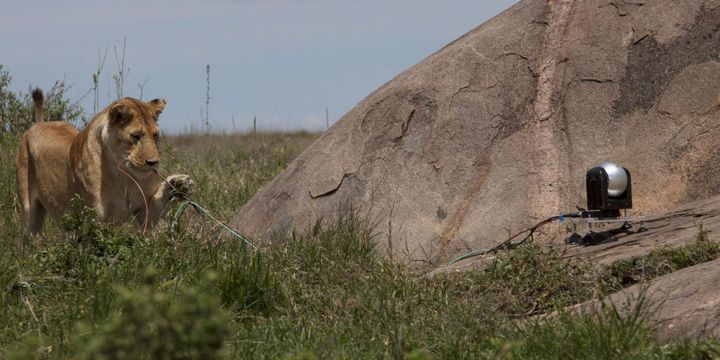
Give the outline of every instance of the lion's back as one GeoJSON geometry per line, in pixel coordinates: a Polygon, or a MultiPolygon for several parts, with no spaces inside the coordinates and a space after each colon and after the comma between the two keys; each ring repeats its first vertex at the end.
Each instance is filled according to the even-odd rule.
{"type": "Polygon", "coordinates": [[[38,165],[49,168],[65,167],[67,163],[68,155],[72,142],[78,133],[78,129],[66,122],[57,121],[51,122],[44,122],[33,125],[23,136],[23,143],[27,144],[29,153],[33,159],[38,165]]]}

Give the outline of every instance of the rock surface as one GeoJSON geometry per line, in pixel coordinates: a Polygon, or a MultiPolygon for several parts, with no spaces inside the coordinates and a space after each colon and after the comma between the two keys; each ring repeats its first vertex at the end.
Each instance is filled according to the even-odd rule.
{"type": "MultiPolygon", "coordinates": [[[[626,259],[635,256],[645,255],[657,247],[666,246],[672,247],[688,245],[696,241],[700,230],[706,232],[711,240],[720,242],[720,196],[713,196],[705,199],[685,204],[664,213],[649,217],[641,224],[647,231],[636,233],[632,233],[640,227],[637,223],[628,234],[622,232],[596,245],[588,246],[569,246],[565,252],[567,257],[578,257],[591,258],[599,264],[609,264],[618,260],[626,259]]],[[[615,229],[618,225],[608,227],[615,229]]]]}
{"type": "MultiPolygon", "coordinates": [[[[648,283],[631,286],[604,298],[605,304],[613,304],[624,316],[635,309],[642,300],[641,310],[649,315],[647,324],[656,328],[660,337],[664,339],[695,339],[706,336],[720,337],[720,258],[668,274],[652,280],[648,283]]],[[[686,246],[696,241],[702,228],[710,241],[720,242],[720,194],[705,199],[684,204],[658,215],[647,217],[641,224],[637,223],[627,232],[615,232],[621,225],[617,223],[594,229],[598,233],[614,234],[596,245],[582,246],[564,246],[563,252],[567,258],[584,258],[601,265],[608,265],[616,261],[645,255],[657,248],[686,246]],[[635,232],[641,227],[645,228],[644,232],[635,232]]],[[[481,268],[492,262],[494,257],[490,256],[471,258],[449,266],[441,266],[432,273],[447,272],[457,272],[481,268]]],[[[600,301],[594,300],[570,307],[573,312],[599,314],[600,301]]]]}
{"type": "MultiPolygon", "coordinates": [[[[620,231],[621,223],[613,223],[596,225],[592,230],[608,238],[596,244],[587,246],[559,245],[552,246],[562,246],[564,256],[568,258],[577,257],[591,259],[598,264],[608,265],[616,261],[636,256],[642,256],[659,247],[675,247],[688,245],[697,240],[700,229],[708,234],[711,240],[720,242],[720,194],[708,198],[680,205],[675,208],[663,213],[646,217],[642,222],[638,221],[632,222],[633,227],[625,231],[620,231]],[[644,231],[637,232],[642,227],[644,231]]],[[[463,271],[482,268],[494,258],[490,255],[469,258],[451,265],[439,264],[435,272],[463,271]]],[[[587,227],[580,220],[576,231],[583,236],[586,232],[587,227]]],[[[566,236],[570,235],[569,231],[566,236]]]]}
{"type": "MultiPolygon", "coordinates": [[[[623,315],[636,310],[638,303],[642,300],[641,310],[649,315],[647,324],[656,328],[660,338],[675,340],[684,338],[689,339],[720,336],[720,259],[680,270],[661,277],[655,280],[648,285],[635,285],[613,294],[604,299],[606,304],[613,304],[623,315]]],[[[597,313],[600,305],[598,301],[592,301],[575,306],[575,310],[582,313],[597,313]]]]}
{"type": "Polygon", "coordinates": [[[602,161],[616,161],[632,171],[635,208],[647,214],[658,213],[679,204],[716,194],[720,185],[720,117],[720,2],[708,0],[598,1],[558,0],[524,0],[450,44],[373,92],[324,134],[271,183],[243,207],[231,223],[245,234],[258,237],[269,231],[306,230],[317,221],[332,221],[338,212],[352,207],[375,223],[379,247],[410,259],[439,265],[470,248],[491,246],[544,218],[585,205],[584,172],[602,161]]]}
{"type": "MultiPolygon", "coordinates": [[[[648,284],[635,285],[607,297],[605,301],[613,304],[622,312],[633,311],[642,298],[644,310],[649,312],[650,325],[656,326],[660,338],[671,339],[685,338],[694,339],[706,336],[720,336],[720,258],[674,272],[653,280],[648,284]]],[[[634,256],[644,255],[659,247],[666,246],[672,247],[686,245],[696,241],[701,225],[711,241],[720,241],[720,195],[683,205],[667,213],[649,218],[643,225],[647,228],[646,232],[628,235],[620,235],[596,246],[570,247],[566,254],[573,257],[578,256],[588,258],[602,264],[607,264],[634,256]]],[[[574,306],[579,312],[594,312],[598,310],[599,304],[597,300],[574,306]]]]}

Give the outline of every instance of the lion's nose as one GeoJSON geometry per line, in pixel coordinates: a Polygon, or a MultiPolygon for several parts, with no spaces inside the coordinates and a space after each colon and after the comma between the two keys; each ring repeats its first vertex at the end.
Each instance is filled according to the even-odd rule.
{"type": "Polygon", "coordinates": [[[159,160],[146,160],[146,164],[149,166],[153,166],[158,164],[159,162],[159,160]]]}

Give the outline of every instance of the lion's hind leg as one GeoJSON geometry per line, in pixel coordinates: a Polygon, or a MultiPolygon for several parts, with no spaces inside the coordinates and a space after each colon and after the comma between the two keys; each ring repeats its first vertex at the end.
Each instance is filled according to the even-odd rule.
{"type": "Polygon", "coordinates": [[[26,138],[24,137],[19,148],[16,160],[16,173],[18,197],[21,209],[21,223],[23,234],[27,237],[37,234],[41,231],[44,219],[46,214],[46,210],[39,200],[37,190],[33,185],[35,182],[35,173],[31,158],[28,151],[26,138]]]}
{"type": "Polygon", "coordinates": [[[46,214],[46,210],[42,204],[36,199],[35,199],[30,202],[29,207],[23,209],[24,220],[24,224],[25,232],[26,236],[30,236],[38,234],[42,229],[43,224],[46,214]]]}

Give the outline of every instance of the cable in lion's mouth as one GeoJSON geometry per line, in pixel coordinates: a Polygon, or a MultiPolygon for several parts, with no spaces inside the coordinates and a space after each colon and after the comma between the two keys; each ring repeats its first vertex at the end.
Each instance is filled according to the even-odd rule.
{"type": "Polygon", "coordinates": [[[128,158],[123,159],[121,162],[125,168],[138,171],[143,171],[145,172],[153,170],[153,166],[147,166],[139,165],[135,162],[128,158]]]}
{"type": "Polygon", "coordinates": [[[126,159],[121,160],[120,164],[121,164],[126,168],[128,168],[135,169],[136,167],[133,161],[128,158],[124,158],[126,159]]]}
{"type": "Polygon", "coordinates": [[[143,225],[143,233],[144,235],[148,227],[149,217],[149,208],[146,196],[142,188],[135,178],[130,174],[122,169],[120,165],[128,162],[127,166],[132,163],[127,157],[125,160],[121,160],[117,165],[117,169],[131,180],[135,185],[140,192],[141,195],[144,202],[144,207],[145,213],[143,225]]]}

